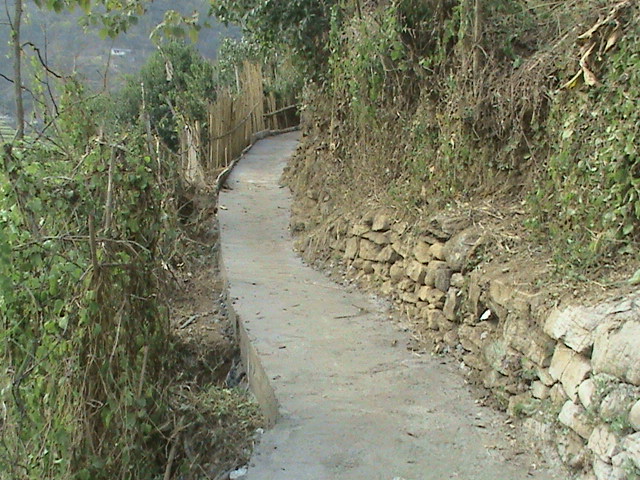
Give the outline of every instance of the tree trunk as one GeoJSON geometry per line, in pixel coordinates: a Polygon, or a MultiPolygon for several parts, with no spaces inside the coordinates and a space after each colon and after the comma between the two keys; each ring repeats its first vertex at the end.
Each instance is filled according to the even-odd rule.
{"type": "Polygon", "coordinates": [[[15,4],[14,17],[12,25],[12,36],[11,34],[14,58],[14,80],[16,115],[16,139],[21,141],[24,137],[24,133],[25,117],[22,90],[22,83],[21,66],[22,56],[21,37],[20,33],[23,11],[23,0],[15,0],[15,4]]]}

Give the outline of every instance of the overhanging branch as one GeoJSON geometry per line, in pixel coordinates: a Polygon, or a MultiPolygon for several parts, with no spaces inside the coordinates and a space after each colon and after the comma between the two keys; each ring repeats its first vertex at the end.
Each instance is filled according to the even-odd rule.
{"type": "Polygon", "coordinates": [[[65,78],[64,77],[51,69],[50,68],[45,60],[41,54],[40,49],[36,45],[31,42],[27,42],[23,44],[23,47],[28,46],[32,48],[36,53],[41,64],[46,71],[53,76],[59,79],[65,78]]]}

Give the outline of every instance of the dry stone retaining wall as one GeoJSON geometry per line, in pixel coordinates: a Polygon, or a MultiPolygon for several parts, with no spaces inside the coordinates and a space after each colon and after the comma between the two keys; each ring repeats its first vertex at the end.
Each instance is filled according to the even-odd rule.
{"type": "Polygon", "coordinates": [[[435,351],[452,353],[461,361],[469,376],[486,387],[511,415],[525,417],[525,423],[540,439],[556,446],[561,459],[583,479],[611,480],[639,478],[640,466],[640,295],[614,300],[594,307],[572,306],[548,310],[544,294],[517,285],[508,268],[488,267],[480,261],[491,241],[482,229],[459,219],[432,218],[418,234],[385,212],[376,212],[364,216],[355,224],[335,228],[332,250],[358,275],[377,285],[380,292],[394,299],[415,323],[417,329],[434,347],[435,351]]]}

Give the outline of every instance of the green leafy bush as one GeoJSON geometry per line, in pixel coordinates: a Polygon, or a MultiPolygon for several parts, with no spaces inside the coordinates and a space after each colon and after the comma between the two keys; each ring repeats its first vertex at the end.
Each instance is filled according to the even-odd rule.
{"type": "Polygon", "coordinates": [[[117,94],[114,102],[115,108],[115,120],[132,125],[136,123],[143,110],[149,117],[151,123],[172,150],[177,151],[179,147],[177,128],[180,115],[189,122],[207,122],[207,102],[215,100],[217,87],[215,67],[200,55],[194,46],[183,42],[171,41],[161,46],[158,51],[149,58],[138,75],[130,79],[122,90],[117,94]]]}
{"type": "Polygon", "coordinates": [[[574,89],[558,93],[553,100],[548,127],[550,154],[549,161],[532,200],[536,224],[553,237],[562,260],[576,266],[588,267],[615,254],[633,251],[631,246],[640,238],[640,157],[640,113],[637,107],[637,100],[640,96],[640,26],[635,22],[627,29],[615,48],[603,55],[599,85],[586,89],[574,89]]]}

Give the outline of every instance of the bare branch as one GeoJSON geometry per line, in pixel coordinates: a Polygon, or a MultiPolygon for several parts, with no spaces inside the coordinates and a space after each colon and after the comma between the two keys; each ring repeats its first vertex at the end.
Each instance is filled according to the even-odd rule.
{"type": "Polygon", "coordinates": [[[47,64],[41,53],[40,49],[36,45],[31,42],[27,42],[23,44],[23,47],[28,46],[32,48],[36,53],[39,60],[44,69],[50,74],[59,79],[63,79],[64,77],[51,69],[47,64]]]}
{"type": "Polygon", "coordinates": [[[12,84],[14,84],[14,83],[13,79],[10,78],[0,72],[0,78],[1,78],[12,84]]]}

